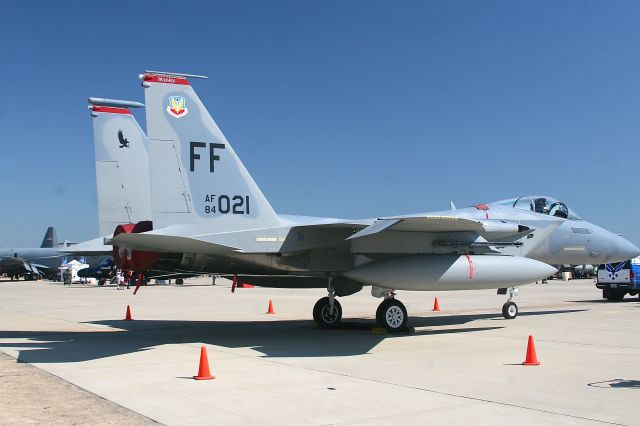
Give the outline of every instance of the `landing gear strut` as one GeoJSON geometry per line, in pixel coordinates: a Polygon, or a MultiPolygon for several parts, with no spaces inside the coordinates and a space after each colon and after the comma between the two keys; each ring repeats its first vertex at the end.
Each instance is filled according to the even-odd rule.
{"type": "MultiPolygon", "coordinates": [[[[391,332],[400,331],[406,328],[408,320],[408,315],[405,306],[399,301],[395,299],[395,291],[376,287],[372,287],[372,295],[375,297],[384,297],[384,299],[377,308],[376,315],[376,321],[379,327],[382,327],[391,332]]],[[[317,301],[313,309],[313,319],[320,327],[327,328],[333,328],[339,325],[342,317],[342,308],[339,302],[335,299],[336,291],[334,285],[334,278],[329,278],[329,283],[327,288],[328,296],[322,298],[317,301]]]]}
{"type": "Polygon", "coordinates": [[[513,319],[517,317],[518,311],[518,307],[515,301],[515,297],[517,296],[519,289],[515,287],[508,288],[509,298],[504,304],[502,308],[502,314],[505,319],[513,319]]]}
{"type": "Polygon", "coordinates": [[[340,323],[342,315],[342,309],[340,303],[335,298],[334,278],[329,278],[329,283],[327,288],[328,296],[322,298],[317,301],[313,309],[313,319],[320,326],[324,328],[329,328],[336,327],[340,323]]]}

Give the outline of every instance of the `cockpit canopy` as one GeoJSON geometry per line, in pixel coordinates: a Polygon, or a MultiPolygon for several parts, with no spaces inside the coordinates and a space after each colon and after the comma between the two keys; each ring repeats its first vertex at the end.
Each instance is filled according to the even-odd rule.
{"type": "Polygon", "coordinates": [[[491,203],[492,204],[532,211],[538,213],[573,220],[580,220],[580,217],[565,204],[554,198],[549,196],[523,196],[525,197],[514,198],[491,203]]]}

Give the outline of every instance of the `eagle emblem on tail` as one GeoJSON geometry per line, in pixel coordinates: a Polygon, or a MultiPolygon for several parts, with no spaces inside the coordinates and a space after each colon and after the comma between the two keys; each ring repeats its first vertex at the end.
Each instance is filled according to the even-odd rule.
{"type": "Polygon", "coordinates": [[[130,143],[124,136],[122,130],[119,130],[118,133],[118,139],[120,144],[119,148],[128,148],[130,143]]]}

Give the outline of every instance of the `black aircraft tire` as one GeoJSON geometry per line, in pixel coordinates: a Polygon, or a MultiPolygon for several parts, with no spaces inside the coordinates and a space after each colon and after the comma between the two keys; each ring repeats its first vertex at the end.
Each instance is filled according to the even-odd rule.
{"type": "Polygon", "coordinates": [[[399,301],[395,299],[387,299],[380,303],[376,312],[376,320],[378,325],[391,332],[399,331],[406,328],[408,320],[408,315],[405,306],[399,301]]]}
{"type": "Polygon", "coordinates": [[[518,308],[515,302],[511,301],[508,301],[503,305],[502,310],[502,314],[505,319],[514,319],[517,317],[518,313],[518,308]]]}
{"type": "Polygon", "coordinates": [[[330,313],[330,306],[329,297],[323,297],[316,302],[313,309],[313,319],[320,327],[327,328],[335,327],[340,323],[342,314],[342,309],[338,300],[334,299],[334,309],[333,313],[330,313]]]}

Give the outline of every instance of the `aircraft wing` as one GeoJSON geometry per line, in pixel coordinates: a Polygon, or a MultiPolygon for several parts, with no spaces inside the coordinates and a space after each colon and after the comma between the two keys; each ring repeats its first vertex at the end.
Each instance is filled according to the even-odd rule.
{"type": "Polygon", "coordinates": [[[348,239],[356,239],[380,233],[386,231],[415,232],[471,232],[483,235],[492,234],[498,234],[502,236],[516,234],[531,231],[531,228],[517,224],[519,223],[502,220],[476,220],[452,216],[437,216],[415,216],[383,218],[379,219],[369,226],[352,235],[348,239]]]}

